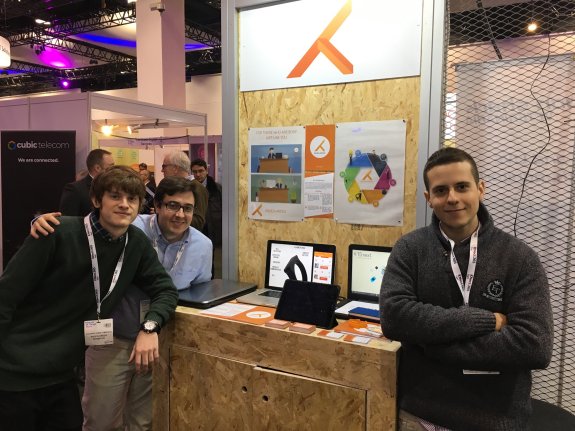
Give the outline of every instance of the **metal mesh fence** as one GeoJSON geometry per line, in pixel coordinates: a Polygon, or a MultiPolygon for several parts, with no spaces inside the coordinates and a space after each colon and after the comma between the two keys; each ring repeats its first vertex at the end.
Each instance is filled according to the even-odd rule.
{"type": "Polygon", "coordinates": [[[443,131],[446,145],[456,145],[473,155],[487,184],[486,203],[498,227],[522,239],[537,251],[545,267],[550,285],[555,330],[553,359],[548,369],[534,372],[533,397],[559,405],[575,413],[575,308],[573,236],[575,205],[574,186],[575,118],[574,114],[575,62],[575,1],[465,0],[448,0],[446,68],[444,78],[445,122],[443,131]],[[528,29],[529,23],[536,23],[536,28],[528,29]]]}

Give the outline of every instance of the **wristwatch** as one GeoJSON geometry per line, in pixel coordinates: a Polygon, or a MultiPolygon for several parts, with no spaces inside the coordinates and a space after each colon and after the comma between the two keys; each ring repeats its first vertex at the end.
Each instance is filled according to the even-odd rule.
{"type": "Polygon", "coordinates": [[[151,320],[146,320],[140,325],[140,330],[144,331],[146,333],[154,333],[154,332],[159,334],[161,329],[159,323],[155,321],[151,320]]]}

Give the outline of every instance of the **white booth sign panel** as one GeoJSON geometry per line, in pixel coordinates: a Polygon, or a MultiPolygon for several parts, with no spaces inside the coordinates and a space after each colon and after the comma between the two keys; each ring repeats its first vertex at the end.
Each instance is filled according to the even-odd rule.
{"type": "Polygon", "coordinates": [[[278,88],[285,88],[414,76],[420,75],[422,12],[422,0],[301,0],[287,3],[240,11],[240,46],[239,51],[240,73],[240,91],[249,91],[278,88]]]}

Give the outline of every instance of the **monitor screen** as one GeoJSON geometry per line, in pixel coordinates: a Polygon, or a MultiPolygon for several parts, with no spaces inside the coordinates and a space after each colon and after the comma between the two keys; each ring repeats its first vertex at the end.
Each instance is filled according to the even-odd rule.
{"type": "Polygon", "coordinates": [[[348,258],[349,260],[349,274],[348,297],[355,299],[378,299],[383,277],[391,251],[391,247],[385,247],[361,245],[350,245],[348,258]]]}
{"type": "Polygon", "coordinates": [[[295,242],[269,240],[268,243],[266,269],[266,287],[279,288],[283,288],[285,281],[288,279],[329,284],[333,283],[334,274],[335,252],[335,246],[331,245],[315,244],[295,242]]]}

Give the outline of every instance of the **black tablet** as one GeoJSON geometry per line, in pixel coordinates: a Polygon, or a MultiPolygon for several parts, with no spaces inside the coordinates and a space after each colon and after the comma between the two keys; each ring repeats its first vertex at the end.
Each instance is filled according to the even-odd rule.
{"type": "Polygon", "coordinates": [[[308,282],[287,279],[275,313],[275,318],[292,322],[312,324],[322,328],[330,329],[334,327],[336,323],[335,318],[335,309],[340,290],[339,285],[308,282]]]}

